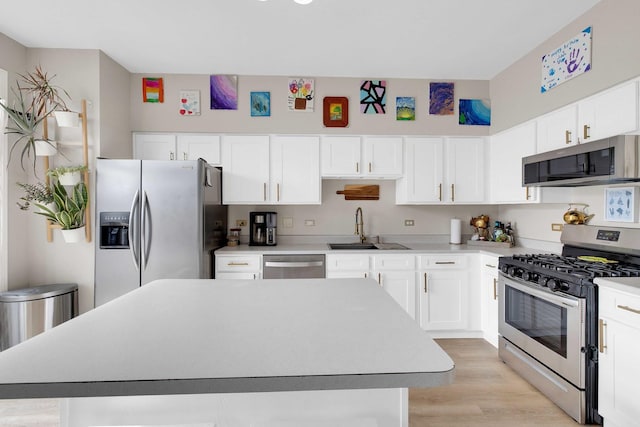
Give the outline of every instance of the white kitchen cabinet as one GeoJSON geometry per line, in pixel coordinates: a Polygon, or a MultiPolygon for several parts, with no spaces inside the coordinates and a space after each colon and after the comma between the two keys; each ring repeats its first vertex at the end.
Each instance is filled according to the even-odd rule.
{"type": "Polygon", "coordinates": [[[279,136],[272,137],[256,135],[246,136],[235,135],[223,137],[223,196],[225,204],[321,204],[321,188],[319,170],[319,137],[279,136]]]}
{"type": "Polygon", "coordinates": [[[482,328],[484,339],[490,343],[498,349],[498,320],[499,316],[498,285],[498,257],[484,254],[480,255],[481,295],[482,328]]]}
{"type": "Polygon", "coordinates": [[[321,176],[328,178],[355,177],[378,178],[393,178],[402,176],[403,142],[401,137],[370,137],[348,136],[324,136],[321,141],[321,176]]]}
{"type": "Polygon", "coordinates": [[[489,147],[489,184],[490,202],[495,203],[529,203],[538,201],[539,187],[522,187],[522,158],[536,153],[536,123],[531,121],[491,136],[489,147]]]}
{"type": "Polygon", "coordinates": [[[418,271],[417,275],[418,289],[420,293],[419,306],[419,314],[420,324],[423,329],[431,331],[468,330],[469,326],[469,276],[467,268],[468,261],[465,255],[419,255],[418,260],[418,271]]]}
{"type": "Polygon", "coordinates": [[[262,274],[262,255],[215,255],[215,279],[247,279],[251,280],[260,279],[262,274]]]}
{"type": "Polygon", "coordinates": [[[396,182],[396,204],[450,204],[483,203],[485,198],[485,189],[484,169],[486,144],[484,139],[479,137],[433,138],[410,137],[405,139],[405,150],[406,172],[403,177],[396,182]]]}
{"type": "Polygon", "coordinates": [[[220,136],[209,134],[179,134],[157,133],[136,133],[133,135],[134,153],[133,157],[137,159],[150,160],[195,160],[199,158],[203,158],[210,164],[215,165],[219,165],[221,161],[220,154],[220,136]]]}
{"type": "Polygon", "coordinates": [[[366,254],[346,254],[327,254],[325,259],[326,265],[326,278],[366,278],[370,276],[370,257],[366,254]]]}
{"type": "Polygon", "coordinates": [[[411,317],[415,319],[416,303],[415,268],[415,255],[407,255],[382,254],[373,256],[373,267],[372,276],[411,317]]]}
{"type": "Polygon", "coordinates": [[[578,103],[578,130],[582,142],[588,142],[617,135],[636,131],[638,127],[638,84],[635,80],[618,86],[586,99],[578,103]]]}
{"type": "Polygon", "coordinates": [[[563,108],[552,112],[541,117],[536,120],[536,152],[540,153],[566,147],[566,146],[578,144],[580,142],[577,130],[577,114],[578,116],[577,104],[573,104],[563,108]]]}
{"type": "Polygon", "coordinates": [[[599,367],[598,380],[598,411],[603,417],[605,427],[619,427],[636,425],[640,419],[640,406],[638,405],[637,386],[640,382],[640,365],[637,358],[640,353],[640,296],[601,286],[599,290],[599,350],[598,363],[599,367]]]}

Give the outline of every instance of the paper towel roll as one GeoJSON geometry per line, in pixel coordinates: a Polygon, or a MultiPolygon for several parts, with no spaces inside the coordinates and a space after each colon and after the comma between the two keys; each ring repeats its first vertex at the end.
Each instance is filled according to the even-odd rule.
{"type": "Polygon", "coordinates": [[[461,244],[461,231],[462,223],[460,219],[454,218],[452,220],[451,218],[450,239],[450,243],[453,244],[461,244]]]}

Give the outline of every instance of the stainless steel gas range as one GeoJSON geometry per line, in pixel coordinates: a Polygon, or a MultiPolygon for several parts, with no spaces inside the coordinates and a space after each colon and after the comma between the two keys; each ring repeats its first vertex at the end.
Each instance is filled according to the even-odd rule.
{"type": "Polygon", "coordinates": [[[597,299],[598,291],[593,279],[600,277],[640,277],[640,229],[578,225],[565,225],[561,238],[563,245],[562,254],[517,255],[499,258],[499,331],[500,335],[499,356],[503,361],[546,395],[579,423],[602,424],[602,418],[598,412],[597,392],[598,356],[597,342],[598,336],[597,324],[598,314],[597,299]]]}

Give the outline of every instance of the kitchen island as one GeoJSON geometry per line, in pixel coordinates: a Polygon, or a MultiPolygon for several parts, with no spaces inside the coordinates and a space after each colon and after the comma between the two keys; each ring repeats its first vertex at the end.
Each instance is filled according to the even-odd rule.
{"type": "Polygon", "coordinates": [[[230,425],[271,425],[272,420],[306,420],[328,419],[329,423],[352,422],[356,425],[408,426],[406,387],[433,387],[453,382],[454,363],[376,283],[369,279],[309,279],[304,280],[161,280],[153,282],[5,351],[0,354],[0,398],[66,397],[63,424],[71,425],[216,422],[225,426],[224,419],[235,420],[230,425]]]}

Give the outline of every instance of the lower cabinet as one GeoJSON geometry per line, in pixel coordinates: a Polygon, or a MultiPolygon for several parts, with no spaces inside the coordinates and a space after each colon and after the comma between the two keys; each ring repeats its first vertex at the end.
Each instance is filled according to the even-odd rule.
{"type": "Polygon", "coordinates": [[[638,406],[637,387],[640,382],[640,365],[637,360],[640,353],[640,296],[629,294],[600,286],[599,291],[599,352],[598,363],[599,367],[598,382],[598,412],[604,417],[604,425],[608,427],[619,427],[637,425],[640,418],[640,404],[638,406]]]}
{"type": "Polygon", "coordinates": [[[442,255],[420,255],[418,259],[419,309],[419,320],[422,328],[430,331],[465,330],[469,329],[469,274],[467,268],[468,261],[467,256],[461,255],[446,256],[442,255]]]}
{"type": "Polygon", "coordinates": [[[326,278],[365,278],[369,277],[370,271],[370,264],[369,255],[363,254],[327,254],[325,259],[326,265],[326,278]]]}
{"type": "Polygon", "coordinates": [[[261,278],[262,259],[262,255],[216,255],[215,260],[215,279],[246,279],[253,280],[261,278]]]}
{"type": "Polygon", "coordinates": [[[374,268],[372,277],[387,291],[400,306],[404,308],[411,317],[415,319],[416,305],[415,268],[415,255],[392,255],[377,255],[373,257],[373,266],[374,268]]]}
{"type": "Polygon", "coordinates": [[[484,254],[480,256],[481,296],[481,303],[482,328],[484,339],[496,347],[498,347],[498,320],[499,315],[498,286],[498,257],[484,254]]]}

